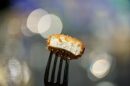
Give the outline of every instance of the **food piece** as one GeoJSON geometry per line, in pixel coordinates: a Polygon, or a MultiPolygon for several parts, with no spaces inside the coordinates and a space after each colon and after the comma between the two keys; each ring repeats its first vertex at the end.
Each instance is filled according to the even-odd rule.
{"type": "Polygon", "coordinates": [[[49,37],[47,41],[48,43],[48,49],[54,53],[57,53],[55,54],[59,55],[64,58],[72,59],[76,59],[80,57],[83,53],[85,49],[85,47],[83,43],[77,39],[70,36],[65,35],[61,34],[54,34],[50,36],[49,37]]]}

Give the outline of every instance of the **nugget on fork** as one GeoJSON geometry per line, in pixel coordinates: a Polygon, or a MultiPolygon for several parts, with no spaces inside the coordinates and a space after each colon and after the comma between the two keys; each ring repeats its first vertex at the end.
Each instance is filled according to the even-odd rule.
{"type": "Polygon", "coordinates": [[[58,55],[62,58],[65,59],[76,59],[82,56],[83,53],[85,49],[85,47],[83,43],[84,42],[82,42],[79,40],[70,36],[61,34],[52,34],[54,35],[50,35],[47,41],[48,45],[48,49],[52,52],[58,55]]]}

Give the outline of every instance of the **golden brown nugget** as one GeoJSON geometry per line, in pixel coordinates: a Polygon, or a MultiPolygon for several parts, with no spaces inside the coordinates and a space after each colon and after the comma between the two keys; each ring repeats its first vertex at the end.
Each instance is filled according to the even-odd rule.
{"type": "Polygon", "coordinates": [[[47,41],[48,47],[48,49],[54,53],[57,53],[55,54],[59,55],[65,59],[76,59],[80,57],[81,57],[81,56],[83,53],[85,49],[85,47],[83,43],[84,42],[82,42],[79,40],[70,36],[61,34],[52,34],[54,35],[50,35],[47,41]]]}

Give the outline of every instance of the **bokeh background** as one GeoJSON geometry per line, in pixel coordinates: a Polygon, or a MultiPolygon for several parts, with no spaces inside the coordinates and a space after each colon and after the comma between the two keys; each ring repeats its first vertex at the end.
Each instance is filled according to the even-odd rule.
{"type": "Polygon", "coordinates": [[[45,69],[49,54],[47,47],[46,40],[49,34],[60,33],[70,35],[84,41],[86,48],[84,55],[80,59],[74,60],[70,62],[69,81],[69,86],[130,86],[130,0],[1,0],[0,3],[0,86],[45,86],[43,80],[45,69]]]}

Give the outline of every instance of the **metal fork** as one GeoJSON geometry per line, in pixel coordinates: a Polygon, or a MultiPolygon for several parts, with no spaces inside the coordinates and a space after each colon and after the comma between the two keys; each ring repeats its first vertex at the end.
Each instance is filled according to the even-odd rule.
{"type": "Polygon", "coordinates": [[[62,66],[63,62],[63,59],[61,57],[60,60],[58,72],[57,78],[55,75],[56,67],[56,65],[58,61],[57,62],[58,56],[59,55],[55,54],[54,65],[53,63],[52,73],[50,70],[51,62],[52,62],[52,58],[54,53],[52,52],[50,52],[49,58],[47,64],[45,72],[44,79],[45,86],[68,86],[68,78],[69,64],[69,60],[68,59],[64,60],[65,61],[64,74],[63,78],[63,82],[62,83],[61,77],[62,73],[61,75],[63,64],[62,66]],[[49,82],[49,77],[50,71],[51,73],[51,78],[49,82]],[[55,76],[57,79],[55,83],[55,76]]]}

